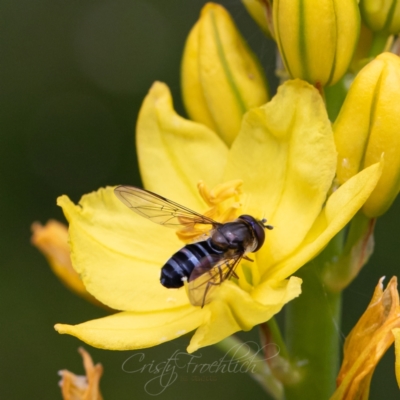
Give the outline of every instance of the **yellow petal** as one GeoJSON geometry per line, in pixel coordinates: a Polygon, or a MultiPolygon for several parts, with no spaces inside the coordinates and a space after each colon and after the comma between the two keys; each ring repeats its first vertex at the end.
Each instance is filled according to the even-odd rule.
{"type": "Polygon", "coordinates": [[[395,357],[396,357],[395,361],[395,365],[396,379],[399,387],[400,389],[400,328],[397,328],[392,330],[392,332],[395,338],[395,357]]]}
{"type": "Polygon", "coordinates": [[[323,102],[317,90],[305,82],[298,80],[286,82],[280,87],[277,95],[266,105],[250,111],[244,118],[242,129],[231,150],[224,180],[243,179],[243,192],[251,194],[244,201],[243,210],[259,218],[265,217],[275,229],[269,233],[265,244],[259,253],[270,264],[287,256],[302,242],[320,212],[333,179],[336,166],[336,154],[331,127],[323,102]]]}
{"type": "Polygon", "coordinates": [[[301,279],[292,276],[289,280],[277,283],[271,282],[260,287],[253,293],[248,293],[242,290],[232,282],[226,282],[218,289],[218,297],[204,308],[208,313],[204,315],[204,320],[192,338],[187,352],[195,352],[198,348],[216,343],[240,330],[246,331],[259,324],[268,320],[274,315],[279,312],[286,303],[296,297],[301,293],[301,279]]]}
{"type": "Polygon", "coordinates": [[[157,345],[167,341],[175,339],[197,328],[202,319],[202,315],[207,311],[198,307],[188,306],[183,307],[168,311],[143,313],[123,312],[107,317],[89,321],[78,325],[69,325],[59,324],[55,325],[55,329],[62,334],[70,334],[95,347],[113,350],[129,350],[145,348],[157,345]]]}
{"type": "Polygon", "coordinates": [[[166,197],[178,200],[182,204],[190,208],[199,210],[205,206],[197,191],[197,181],[204,180],[208,185],[213,186],[219,183],[221,175],[226,163],[227,147],[215,133],[205,126],[185,119],[177,115],[173,109],[171,95],[166,85],[156,81],[145,99],[139,114],[137,125],[137,148],[141,175],[146,189],[153,191],[166,197]]]}
{"type": "Polygon", "coordinates": [[[135,310],[146,311],[177,307],[189,303],[183,290],[166,289],[160,283],[160,269],[174,252],[182,247],[173,230],[169,230],[141,217],[130,210],[116,198],[113,188],[109,187],[84,196],[77,207],[65,196],[58,198],[58,203],[62,208],[70,224],[69,231],[73,265],[81,277],[88,291],[105,304],[115,309],[122,310],[135,310]]]}
{"type": "Polygon", "coordinates": [[[288,257],[275,265],[267,268],[264,277],[271,279],[284,279],[317,255],[340,230],[344,228],[351,219],[363,205],[375,187],[378,181],[382,171],[382,164],[376,164],[359,173],[349,180],[330,196],[325,207],[315,222],[312,228],[305,238],[301,246],[288,257]]]}

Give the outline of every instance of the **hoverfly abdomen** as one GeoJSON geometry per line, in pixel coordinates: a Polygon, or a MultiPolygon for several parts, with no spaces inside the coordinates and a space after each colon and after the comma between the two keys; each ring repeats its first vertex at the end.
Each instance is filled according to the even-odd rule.
{"type": "Polygon", "coordinates": [[[202,264],[205,268],[209,264],[210,269],[215,257],[212,256],[223,256],[224,250],[212,243],[211,239],[207,239],[207,240],[186,245],[172,256],[162,268],[160,281],[162,285],[168,288],[178,288],[183,286],[182,278],[184,277],[189,278],[194,268],[202,264]]]}

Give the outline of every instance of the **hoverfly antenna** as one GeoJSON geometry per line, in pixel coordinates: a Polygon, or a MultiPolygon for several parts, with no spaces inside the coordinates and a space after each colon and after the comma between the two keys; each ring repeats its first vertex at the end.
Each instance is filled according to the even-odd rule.
{"type": "Polygon", "coordinates": [[[268,219],[264,218],[260,221],[264,228],[269,229],[267,230],[272,230],[274,227],[272,225],[268,225],[266,224],[267,220],[268,219]]]}

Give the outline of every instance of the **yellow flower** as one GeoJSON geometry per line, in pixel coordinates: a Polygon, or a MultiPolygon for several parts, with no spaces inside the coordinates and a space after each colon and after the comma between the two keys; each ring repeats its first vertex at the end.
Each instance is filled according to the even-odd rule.
{"type": "Polygon", "coordinates": [[[384,31],[391,34],[396,34],[400,32],[400,2],[397,0],[383,0],[379,1],[375,0],[360,0],[360,9],[362,17],[367,26],[374,31],[384,31]]]}
{"type": "Polygon", "coordinates": [[[337,176],[339,183],[342,183],[362,169],[377,162],[382,158],[384,159],[384,166],[381,179],[373,193],[363,209],[364,213],[371,218],[379,216],[386,212],[395,199],[400,188],[400,136],[399,132],[400,120],[400,57],[390,53],[383,53],[362,69],[353,82],[334,126],[335,141],[338,152],[337,176]]]}
{"type": "MultiPolygon", "coordinates": [[[[291,275],[323,249],[332,237],[345,226],[369,196],[381,174],[379,164],[372,166],[353,177],[327,198],[336,171],[336,154],[331,126],[322,100],[316,89],[304,82],[297,80],[283,84],[272,101],[245,114],[240,133],[229,150],[216,133],[205,126],[182,118],[174,112],[169,89],[163,83],[155,83],[143,103],[137,126],[137,144],[141,173],[146,188],[202,213],[208,211],[201,194],[212,203],[203,185],[200,193],[195,186],[201,179],[210,187],[217,186],[216,194],[230,192],[233,197],[228,205],[239,214],[250,214],[258,218],[266,217],[275,228],[267,236],[264,246],[252,256],[254,263],[244,260],[236,271],[240,279],[226,281],[216,290],[213,300],[202,308],[190,305],[184,288],[168,290],[160,284],[160,269],[173,253],[184,245],[174,233],[133,213],[116,198],[111,187],[84,196],[76,206],[64,195],[58,201],[70,224],[69,230],[73,264],[82,277],[88,291],[104,303],[124,312],[74,326],[57,324],[56,331],[73,335],[96,347],[124,350],[153,346],[196,329],[187,351],[192,352],[203,346],[211,345],[240,330],[248,330],[272,317],[289,301],[300,294],[301,280],[291,275]],[[238,180],[244,182],[241,191],[238,180]],[[236,200],[242,190],[239,205],[236,200]]],[[[224,217],[216,206],[214,218],[224,217]]]]}
{"type": "Polygon", "coordinates": [[[375,369],[379,361],[394,341],[395,328],[400,328],[400,316],[399,295],[397,289],[397,278],[393,277],[390,281],[385,290],[383,290],[383,278],[381,278],[375,290],[368,307],[346,339],[344,347],[344,359],[337,380],[338,387],[331,399],[332,400],[358,400],[368,399],[371,379],[375,369]]]}
{"type": "Polygon", "coordinates": [[[70,257],[70,249],[68,243],[68,228],[63,224],[55,220],[51,220],[44,226],[37,222],[33,223],[31,228],[33,232],[31,242],[41,251],[48,261],[53,272],[67,288],[87,300],[97,305],[104,306],[89,293],[87,291],[77,272],[73,269],[70,257]]]}
{"type": "Polygon", "coordinates": [[[358,40],[360,21],[358,5],[356,0],[307,0],[303,1],[297,0],[273,0],[273,16],[275,37],[284,63],[290,75],[294,78],[300,78],[318,86],[328,86],[337,82],[345,73],[351,61],[358,40]]]}
{"type": "Polygon", "coordinates": [[[59,371],[59,374],[62,378],[60,382],[61,391],[62,391],[63,400],[103,400],[99,386],[100,380],[103,373],[103,368],[101,364],[94,365],[90,354],[82,348],[77,349],[82,357],[85,370],[85,376],[79,376],[67,370],[63,370],[59,371]]]}
{"type": "Polygon", "coordinates": [[[202,10],[200,18],[191,31],[186,42],[182,63],[182,82],[183,98],[186,109],[191,119],[207,126],[215,131],[230,146],[239,131],[243,114],[248,110],[266,103],[268,99],[268,90],[263,71],[257,59],[240,34],[228,12],[222,6],[209,2],[202,10]]]}

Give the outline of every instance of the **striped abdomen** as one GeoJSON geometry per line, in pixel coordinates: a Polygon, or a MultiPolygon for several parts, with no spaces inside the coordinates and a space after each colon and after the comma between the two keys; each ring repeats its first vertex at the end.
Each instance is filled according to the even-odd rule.
{"type": "Polygon", "coordinates": [[[205,266],[209,265],[210,268],[214,262],[216,256],[222,257],[224,253],[224,250],[215,246],[209,237],[207,240],[187,245],[173,255],[162,268],[160,281],[162,285],[168,288],[178,288],[183,286],[182,277],[190,278],[189,277],[195,267],[201,263],[205,266]]]}

